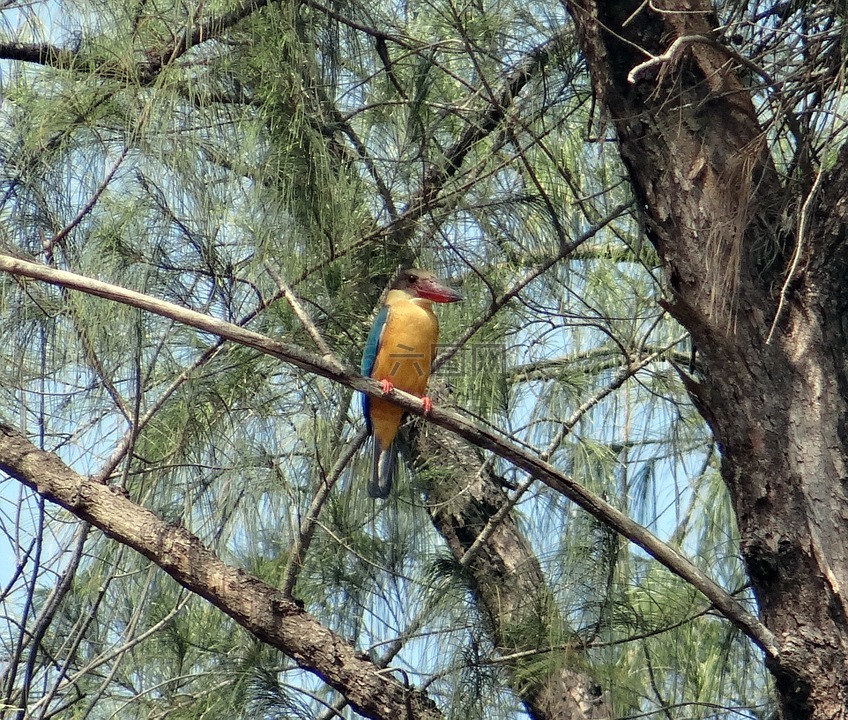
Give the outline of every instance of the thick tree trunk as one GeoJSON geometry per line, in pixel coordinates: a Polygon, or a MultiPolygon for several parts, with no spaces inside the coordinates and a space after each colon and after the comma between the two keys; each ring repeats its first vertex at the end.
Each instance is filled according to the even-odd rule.
{"type": "MultiPolygon", "coordinates": [[[[502,484],[489,470],[480,451],[457,435],[419,423],[413,435],[415,447],[412,460],[422,478],[431,477],[438,471],[438,478],[426,487],[428,504],[433,522],[465,574],[490,631],[494,643],[503,656],[516,656],[508,665],[513,687],[534,720],[609,720],[609,710],[597,681],[583,668],[578,647],[569,648],[572,637],[556,607],[536,556],[509,512],[509,499],[502,489],[502,484]]],[[[450,397],[431,384],[431,394],[443,409],[450,407],[450,397]]]]}
{"type": "Polygon", "coordinates": [[[736,510],[744,555],[764,622],[778,639],[780,656],[770,662],[784,718],[843,718],[848,716],[848,375],[848,259],[845,222],[848,215],[848,151],[843,147],[840,162],[815,185],[813,176],[796,182],[780,179],[771,162],[749,93],[739,80],[732,55],[718,43],[710,4],[704,0],[605,3],[579,0],[569,3],[598,97],[607,107],[636,193],[644,209],[647,230],[667,269],[670,311],[690,331],[700,354],[703,379],[689,382],[692,398],[712,427],[722,451],[722,472],[736,510]],[[791,263],[800,236],[800,263],[791,263]],[[648,64],[643,49],[658,59],[648,64]],[[812,187],[822,188],[805,203],[812,187]],[[791,283],[784,281],[793,266],[791,283]],[[778,316],[781,296],[787,297],[778,316]]]}

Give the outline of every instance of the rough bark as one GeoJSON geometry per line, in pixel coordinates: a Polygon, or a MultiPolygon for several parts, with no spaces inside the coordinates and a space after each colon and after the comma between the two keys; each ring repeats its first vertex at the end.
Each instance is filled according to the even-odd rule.
{"type": "Polygon", "coordinates": [[[11,427],[0,423],[0,469],[100,529],[109,536],[146,556],[185,587],[205,598],[263,641],[279,649],[304,668],[312,671],[345,696],[353,708],[363,716],[377,720],[394,720],[398,718],[437,719],[442,716],[433,703],[424,693],[408,687],[387,675],[346,641],[325,628],[294,601],[239,569],[226,565],[185,529],[168,524],[108,486],[94,482],[76,474],[55,455],[38,449],[11,427]]]}
{"type": "MultiPolygon", "coordinates": [[[[485,618],[495,645],[503,656],[523,654],[508,665],[513,687],[534,720],[608,720],[610,715],[599,684],[585,669],[578,645],[570,646],[574,639],[556,607],[535,554],[508,511],[509,499],[477,448],[455,435],[419,423],[412,435],[414,444],[413,463],[424,481],[428,507],[434,524],[463,572],[485,618]]],[[[448,394],[431,387],[431,396],[444,407],[450,407],[448,394]]]]}
{"type": "Polygon", "coordinates": [[[848,215],[848,150],[843,147],[834,169],[826,173],[803,219],[800,215],[814,178],[782,179],[773,168],[749,93],[738,77],[732,55],[717,42],[715,18],[706,0],[680,2],[569,2],[597,96],[604,102],[616,132],[621,153],[644,211],[647,231],[664,262],[669,284],[669,309],[691,333],[700,354],[703,378],[688,381],[691,396],[712,428],[722,450],[722,474],[734,503],[742,539],[742,549],[765,624],[777,637],[779,654],[769,660],[784,718],[844,718],[848,712],[848,460],[848,294],[845,220],[848,215]],[[785,283],[799,236],[801,255],[790,283],[785,283]],[[629,74],[647,59],[641,49],[666,58],[629,74]],[[770,342],[769,336],[782,294],[787,298],[770,342]]]}

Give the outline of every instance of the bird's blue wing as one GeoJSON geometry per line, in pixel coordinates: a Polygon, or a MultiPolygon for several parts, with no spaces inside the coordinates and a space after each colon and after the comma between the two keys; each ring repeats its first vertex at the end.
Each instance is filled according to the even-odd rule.
{"type": "MultiPolygon", "coordinates": [[[[375,317],[364,348],[360,368],[361,374],[369,378],[374,366],[379,348],[381,336],[387,320],[389,310],[388,306],[383,306],[375,317]]],[[[369,407],[369,395],[362,393],[362,407],[367,429],[370,433],[372,429],[371,427],[369,407]]]]}

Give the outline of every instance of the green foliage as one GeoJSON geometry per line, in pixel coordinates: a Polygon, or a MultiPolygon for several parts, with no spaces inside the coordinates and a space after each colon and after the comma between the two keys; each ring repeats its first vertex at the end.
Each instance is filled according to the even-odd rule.
{"type": "MultiPolygon", "coordinates": [[[[7,39],[49,41],[75,55],[71,65],[4,62],[0,79],[0,210],[3,250],[169,300],[311,350],[314,340],[280,289],[288,284],[337,358],[356,366],[377,300],[398,264],[432,267],[462,286],[465,302],[439,309],[442,349],[455,353],[439,370],[461,411],[531,449],[678,548],[731,591],[746,587],[733,515],[717,472],[713,441],[681,385],[691,351],[681,330],[656,303],[664,294],[657,258],[638,222],[611,143],[586,141],[599,118],[561,7],[537,2],[268,4],[237,21],[212,22],[247,4],[81,1],[24,12],[19,36],[6,24],[7,39]],[[556,36],[563,36],[542,62],[532,53],[556,36]],[[184,32],[204,30],[181,47],[184,32]]],[[[108,482],[164,519],[186,527],[227,561],[278,587],[288,579],[308,611],[360,650],[405,672],[410,685],[426,689],[447,718],[518,718],[530,690],[563,665],[590,674],[605,691],[612,716],[714,717],[730,706],[751,716],[769,705],[769,688],[759,656],[693,589],[537,481],[518,494],[527,477],[503,462],[486,459],[516,504],[512,513],[545,583],[498,644],[474,593],[474,580],[433,527],[430,490],[440,482],[468,493],[466,477],[449,464],[400,471],[395,494],[383,505],[365,498],[366,453],[339,463],[362,425],[358,396],[288,365],[125,305],[3,275],[0,279],[0,414],[85,475],[107,470],[108,482]],[[312,533],[298,565],[293,551],[308,526],[312,533]],[[318,519],[309,514],[329,481],[318,519]],[[522,649],[522,659],[503,660],[511,648],[522,649]]],[[[77,524],[6,482],[0,495],[6,622],[0,689],[7,703],[26,705],[33,718],[317,718],[340,699],[323,682],[253,638],[201,598],[191,596],[145,559],[92,531],[77,561],[69,549],[77,524]],[[39,640],[31,632],[64,572],[72,578],[39,640]]]]}

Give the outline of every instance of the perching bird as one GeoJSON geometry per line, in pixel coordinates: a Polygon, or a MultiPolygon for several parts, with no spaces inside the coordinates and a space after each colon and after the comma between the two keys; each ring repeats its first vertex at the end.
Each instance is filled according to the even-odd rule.
{"type": "MultiPolygon", "coordinates": [[[[444,284],[429,271],[408,268],[398,275],[372,325],[363,354],[361,365],[361,374],[380,381],[383,394],[389,394],[395,388],[422,397],[425,412],[429,411],[432,402],[424,395],[429,377],[435,347],[438,342],[439,328],[437,319],[432,310],[432,302],[445,303],[460,301],[462,297],[444,284]]],[[[404,411],[398,405],[363,394],[363,410],[367,427],[372,436],[372,468],[368,483],[368,495],[373,498],[387,498],[390,492],[396,457],[393,441],[400,425],[404,411]]]]}

